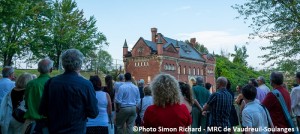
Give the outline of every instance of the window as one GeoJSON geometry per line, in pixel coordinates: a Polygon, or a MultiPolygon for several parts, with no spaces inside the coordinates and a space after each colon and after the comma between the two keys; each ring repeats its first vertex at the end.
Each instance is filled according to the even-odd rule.
{"type": "Polygon", "coordinates": [[[138,61],[137,66],[139,66],[139,62],[138,61]]]}
{"type": "Polygon", "coordinates": [[[148,83],[152,82],[151,81],[151,76],[148,76],[148,83]]]}
{"type": "Polygon", "coordinates": [[[188,73],[190,76],[191,72],[191,68],[189,67],[188,73]]]}
{"type": "Polygon", "coordinates": [[[135,66],[137,66],[137,63],[135,61],[135,66]]]}
{"type": "Polygon", "coordinates": [[[193,75],[196,75],[196,71],[194,67],[193,70],[193,75]]]}
{"type": "Polygon", "coordinates": [[[185,73],[186,69],[185,71],[186,67],[184,67],[183,70],[183,74],[185,74],[185,73]]]}
{"type": "Polygon", "coordinates": [[[200,71],[199,68],[197,69],[198,75],[200,75],[200,71]]]}
{"type": "Polygon", "coordinates": [[[179,66],[178,69],[178,74],[182,73],[181,72],[181,66],[179,66]]]}

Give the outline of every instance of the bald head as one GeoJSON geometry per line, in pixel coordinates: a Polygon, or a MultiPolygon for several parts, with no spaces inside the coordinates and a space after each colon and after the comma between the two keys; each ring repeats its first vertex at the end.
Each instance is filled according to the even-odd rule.
{"type": "Polygon", "coordinates": [[[218,87],[217,86],[218,89],[223,88],[225,88],[227,84],[227,79],[224,77],[219,77],[216,82],[218,87]]]}
{"type": "Polygon", "coordinates": [[[53,61],[48,58],[46,58],[42,60],[38,63],[38,71],[42,74],[50,73],[52,69],[53,65],[53,61]]]}

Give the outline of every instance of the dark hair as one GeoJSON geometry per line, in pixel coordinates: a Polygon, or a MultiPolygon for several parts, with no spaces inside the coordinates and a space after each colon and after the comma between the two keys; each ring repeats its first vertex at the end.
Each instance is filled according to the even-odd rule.
{"type": "Polygon", "coordinates": [[[125,81],[131,81],[132,77],[130,73],[126,73],[125,76],[125,81]]]}
{"type": "Polygon", "coordinates": [[[255,99],[257,94],[257,90],[256,87],[252,86],[254,85],[248,84],[246,85],[242,88],[242,93],[245,99],[246,98],[248,100],[254,100],[255,99]]]}
{"type": "Polygon", "coordinates": [[[296,74],[296,78],[300,79],[300,72],[297,72],[296,74]]]}
{"type": "Polygon", "coordinates": [[[270,81],[274,84],[278,85],[282,85],[283,83],[283,78],[284,80],[283,75],[283,74],[279,72],[272,72],[270,76],[270,81]]]}
{"type": "Polygon", "coordinates": [[[193,102],[193,101],[191,89],[189,85],[183,82],[179,82],[179,86],[181,90],[182,95],[183,95],[192,106],[193,102]]]}
{"type": "Polygon", "coordinates": [[[256,79],[252,78],[249,80],[253,85],[254,87],[258,87],[258,81],[257,83],[256,79]]]}
{"type": "Polygon", "coordinates": [[[211,90],[209,89],[213,86],[209,83],[205,83],[205,87],[207,90],[211,90]]]}
{"type": "Polygon", "coordinates": [[[109,94],[111,98],[114,98],[113,86],[112,77],[111,75],[107,75],[105,78],[106,89],[105,89],[108,94],[109,94]]]}
{"type": "Polygon", "coordinates": [[[98,75],[93,75],[95,76],[90,76],[90,79],[89,79],[91,82],[93,86],[95,91],[97,91],[101,90],[102,84],[101,80],[98,75]]]}
{"type": "Polygon", "coordinates": [[[229,79],[227,79],[227,83],[226,88],[227,90],[231,90],[231,83],[229,79]]]}

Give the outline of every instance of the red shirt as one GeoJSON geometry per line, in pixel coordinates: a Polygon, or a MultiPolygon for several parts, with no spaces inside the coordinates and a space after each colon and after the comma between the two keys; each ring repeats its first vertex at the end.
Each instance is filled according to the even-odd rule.
{"type": "MultiPolygon", "coordinates": [[[[267,108],[269,112],[274,125],[274,127],[281,128],[288,128],[288,124],[285,118],[283,110],[278,99],[274,96],[272,92],[269,92],[266,96],[262,103],[267,108]]],[[[291,100],[290,96],[288,92],[285,88],[281,86],[277,89],[282,95],[284,99],[289,112],[291,112],[291,100]]]]}
{"type": "Polygon", "coordinates": [[[180,128],[185,128],[191,125],[192,121],[191,115],[188,111],[187,107],[183,104],[179,105],[180,104],[177,104],[173,105],[169,105],[164,108],[154,105],[149,106],[146,110],[144,116],[143,121],[144,119],[144,124],[143,124],[145,128],[156,128],[156,131],[153,133],[161,133],[166,132],[164,133],[173,132],[180,134],[182,134],[185,132],[180,131],[180,128]],[[168,128],[172,128],[173,131],[168,131],[168,128]],[[177,130],[174,129],[176,128],[177,130]]]}

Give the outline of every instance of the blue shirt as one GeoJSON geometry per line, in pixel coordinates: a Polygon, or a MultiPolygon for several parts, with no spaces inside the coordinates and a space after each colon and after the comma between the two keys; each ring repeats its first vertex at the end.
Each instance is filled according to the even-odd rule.
{"type": "Polygon", "coordinates": [[[9,78],[4,78],[0,79],[0,104],[1,104],[3,97],[11,91],[15,86],[15,82],[10,80],[9,78]]]}
{"type": "Polygon", "coordinates": [[[224,89],[220,89],[216,92],[211,95],[208,100],[207,104],[208,104],[210,109],[209,109],[211,114],[210,115],[210,121],[209,126],[216,126],[225,128],[226,127],[230,127],[230,124],[229,119],[231,110],[231,106],[233,103],[233,98],[229,92],[228,93],[227,89],[223,88],[224,89]]]}
{"type": "Polygon", "coordinates": [[[133,82],[126,82],[121,86],[120,86],[119,90],[115,99],[115,102],[121,104],[120,106],[121,108],[124,107],[136,106],[139,101],[140,97],[139,91],[138,87],[133,84],[131,83],[133,82]]]}
{"type": "Polygon", "coordinates": [[[116,82],[115,81],[114,86],[115,95],[116,97],[119,90],[119,87],[125,83],[126,82],[120,82],[122,81],[118,82],[116,82]]]}
{"type": "Polygon", "coordinates": [[[46,116],[48,120],[48,128],[50,133],[57,133],[55,134],[63,133],[82,134],[86,132],[86,127],[87,117],[93,118],[97,117],[99,111],[97,105],[97,101],[94,89],[91,82],[85,79],[76,72],[66,72],[53,78],[47,81],[42,98],[39,110],[40,114],[46,116]]]}

